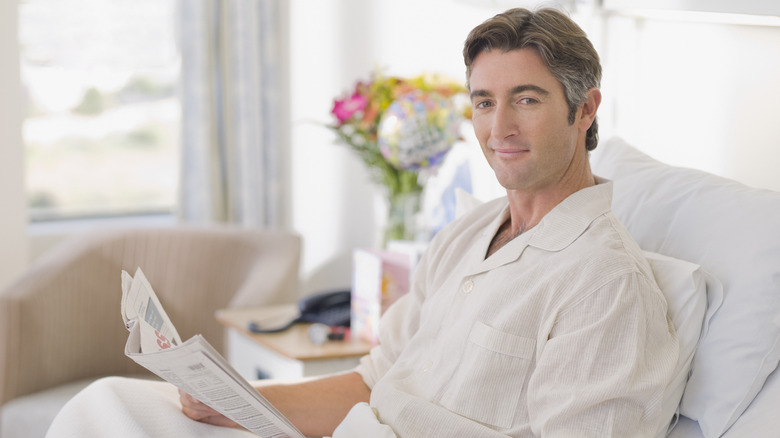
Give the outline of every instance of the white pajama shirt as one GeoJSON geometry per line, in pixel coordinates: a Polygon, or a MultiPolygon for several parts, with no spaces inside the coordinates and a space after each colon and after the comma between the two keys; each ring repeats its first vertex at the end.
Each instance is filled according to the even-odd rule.
{"type": "Polygon", "coordinates": [[[437,234],[420,262],[410,292],[388,309],[380,324],[380,344],[365,357],[357,369],[372,391],[370,404],[383,424],[389,425],[399,437],[599,437],[662,437],[674,412],[662,412],[662,398],[674,374],[679,348],[676,333],[667,315],[667,304],[641,251],[611,211],[612,182],[604,182],[571,195],[544,217],[538,225],[515,238],[486,259],[487,248],[499,227],[509,216],[506,198],[495,200],[478,207],[437,234]]]}

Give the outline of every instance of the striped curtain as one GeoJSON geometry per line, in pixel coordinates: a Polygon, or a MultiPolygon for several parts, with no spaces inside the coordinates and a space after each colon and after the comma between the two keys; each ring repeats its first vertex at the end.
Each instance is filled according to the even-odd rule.
{"type": "Polygon", "coordinates": [[[179,8],[182,61],[182,156],[180,206],[180,219],[188,223],[231,223],[248,227],[269,228],[280,227],[282,219],[281,195],[284,159],[288,137],[285,105],[288,101],[286,88],[286,3],[282,0],[180,0],[179,8]]]}

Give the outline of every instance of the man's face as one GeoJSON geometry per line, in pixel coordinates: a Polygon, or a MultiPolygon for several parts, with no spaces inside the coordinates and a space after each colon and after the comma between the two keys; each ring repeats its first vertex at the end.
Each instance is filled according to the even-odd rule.
{"type": "MultiPolygon", "coordinates": [[[[473,125],[482,149],[500,184],[508,190],[537,192],[564,182],[565,178],[586,162],[580,155],[585,154],[584,140],[578,145],[581,123],[568,124],[569,110],[561,83],[553,76],[536,51],[531,48],[505,52],[494,50],[479,54],[473,62],[469,80],[473,110],[473,125]]],[[[580,117],[581,108],[577,115],[577,121],[580,117]]]]}

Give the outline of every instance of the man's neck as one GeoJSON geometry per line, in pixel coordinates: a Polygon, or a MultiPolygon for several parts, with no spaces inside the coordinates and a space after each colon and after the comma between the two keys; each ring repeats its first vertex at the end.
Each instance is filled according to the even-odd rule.
{"type": "Polygon", "coordinates": [[[595,179],[588,166],[582,176],[564,183],[556,185],[544,190],[525,191],[519,190],[507,190],[510,216],[499,228],[490,245],[486,257],[491,255],[516,237],[538,224],[543,217],[570,195],[578,191],[596,184],[595,179]]]}
{"type": "Polygon", "coordinates": [[[487,253],[485,257],[489,257],[509,242],[522,233],[524,229],[519,232],[512,231],[511,220],[507,219],[499,228],[489,245],[487,253]]]}

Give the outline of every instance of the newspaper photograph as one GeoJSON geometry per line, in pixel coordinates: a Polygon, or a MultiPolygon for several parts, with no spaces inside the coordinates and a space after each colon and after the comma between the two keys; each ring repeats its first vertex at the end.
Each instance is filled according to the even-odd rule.
{"type": "Polygon", "coordinates": [[[162,306],[140,267],[133,276],[122,270],[122,295],[121,311],[126,327],[130,333],[125,348],[125,354],[134,361],[168,382],[176,386],[262,438],[305,438],[302,434],[269,402],[248,382],[240,376],[216,349],[201,335],[196,335],[183,342],[162,306]]]}

